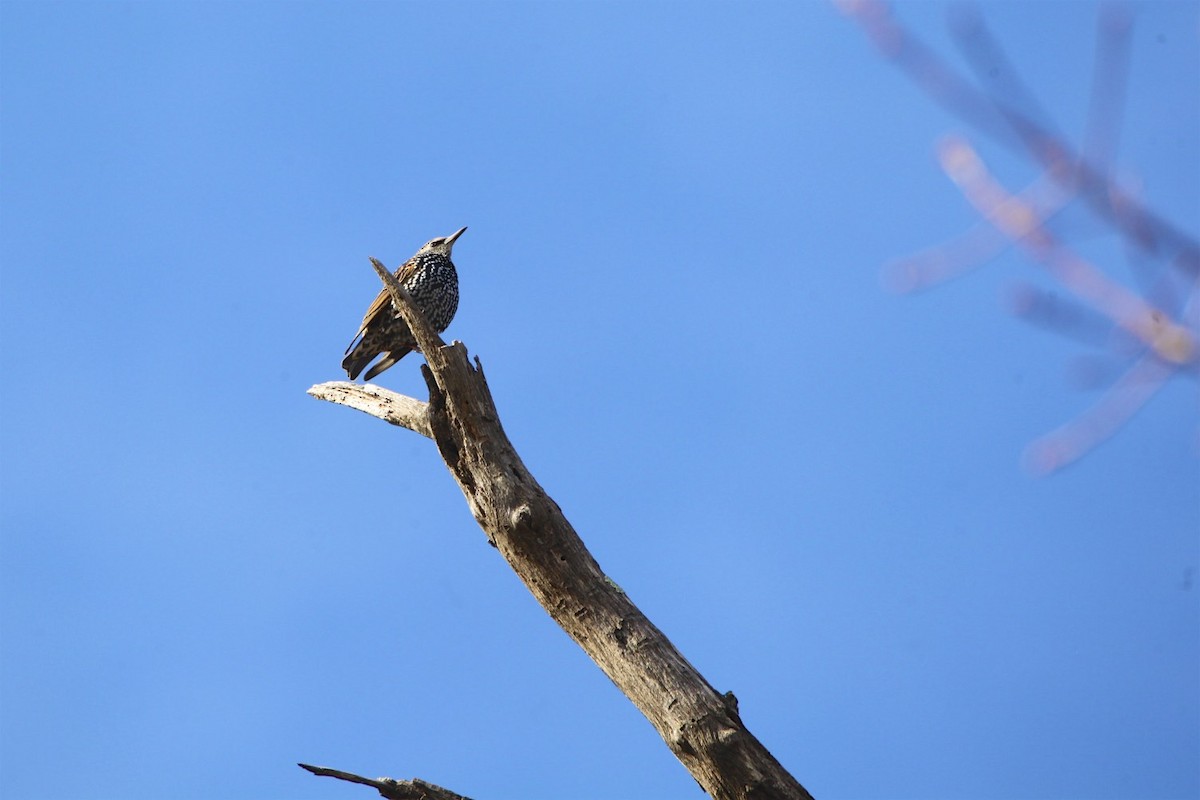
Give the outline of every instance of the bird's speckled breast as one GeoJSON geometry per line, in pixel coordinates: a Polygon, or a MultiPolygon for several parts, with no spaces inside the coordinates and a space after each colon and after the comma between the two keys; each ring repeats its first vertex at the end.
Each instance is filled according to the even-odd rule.
{"type": "Polygon", "coordinates": [[[427,254],[421,256],[411,277],[405,281],[405,287],[433,326],[440,333],[447,328],[455,315],[459,300],[458,279],[454,265],[448,258],[439,254],[427,254]]]}

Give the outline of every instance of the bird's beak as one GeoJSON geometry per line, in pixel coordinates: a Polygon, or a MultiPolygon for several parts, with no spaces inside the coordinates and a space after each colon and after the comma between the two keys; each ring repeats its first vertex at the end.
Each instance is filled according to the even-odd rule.
{"type": "Polygon", "coordinates": [[[448,251],[450,250],[457,239],[468,229],[465,225],[446,239],[445,245],[448,251]]]}

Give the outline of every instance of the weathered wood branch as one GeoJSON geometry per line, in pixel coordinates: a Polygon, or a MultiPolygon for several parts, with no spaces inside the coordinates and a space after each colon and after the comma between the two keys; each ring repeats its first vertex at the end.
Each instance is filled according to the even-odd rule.
{"type": "Polygon", "coordinates": [[[404,781],[387,778],[372,779],[339,770],[299,763],[299,766],[315,775],[331,777],[350,782],[370,786],[377,789],[380,795],[388,800],[471,800],[439,786],[417,779],[404,781]]]}
{"type": "Polygon", "coordinates": [[[370,384],[362,385],[345,381],[332,381],[312,386],[307,392],[314,397],[362,411],[397,426],[406,428],[431,439],[432,433],[429,425],[428,406],[426,402],[370,384]]]}
{"type": "MultiPolygon", "coordinates": [[[[602,570],[556,504],[529,473],[504,432],[478,357],[472,365],[461,342],[445,346],[386,267],[371,259],[392,295],[393,304],[411,329],[428,364],[421,369],[430,392],[428,420],[431,435],[481,528],[547,612],[640,710],[704,790],[717,800],[800,800],[812,798],[741,722],[733,694],[717,692],[602,570]]],[[[321,384],[308,391],[317,396],[364,410],[397,425],[400,417],[385,410],[394,401],[379,388],[339,384],[321,384]]]]}

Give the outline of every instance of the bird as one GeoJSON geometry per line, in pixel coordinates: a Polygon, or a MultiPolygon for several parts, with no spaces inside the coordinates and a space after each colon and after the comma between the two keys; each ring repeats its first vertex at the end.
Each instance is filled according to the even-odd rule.
{"type": "MultiPolygon", "coordinates": [[[[396,270],[395,276],[436,331],[440,334],[448,327],[456,312],[459,300],[458,276],[451,258],[451,251],[456,241],[468,228],[462,227],[450,236],[434,238],[421,247],[413,256],[396,270]]],[[[417,343],[407,324],[394,310],[389,293],[385,287],[367,310],[359,329],[346,351],[342,364],[352,382],[371,361],[383,353],[383,358],[366,372],[364,380],[368,381],[389,368],[406,355],[417,348],[417,343]]]]}

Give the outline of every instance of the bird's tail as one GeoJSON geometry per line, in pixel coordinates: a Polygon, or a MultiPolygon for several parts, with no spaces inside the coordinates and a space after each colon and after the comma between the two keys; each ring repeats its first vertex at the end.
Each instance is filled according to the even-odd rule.
{"type": "Polygon", "coordinates": [[[366,338],[361,330],[347,349],[342,363],[342,367],[353,382],[369,362],[380,352],[368,348],[366,338]]]}
{"type": "Polygon", "coordinates": [[[410,352],[412,352],[412,348],[404,347],[390,351],[366,373],[363,380],[368,381],[389,368],[410,352]]]}
{"type": "MultiPolygon", "coordinates": [[[[360,345],[343,358],[342,366],[351,380],[355,380],[362,371],[379,353],[367,350],[360,345]]],[[[368,381],[392,366],[412,350],[406,347],[394,349],[389,352],[385,352],[383,358],[366,372],[363,380],[368,381]]]]}
{"type": "Polygon", "coordinates": [[[361,355],[356,352],[353,352],[345,357],[342,362],[342,367],[347,373],[351,381],[355,380],[362,371],[365,366],[369,363],[373,355],[361,355]]]}

